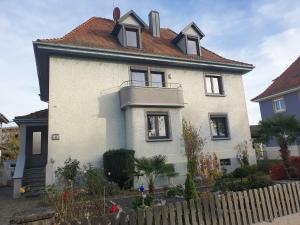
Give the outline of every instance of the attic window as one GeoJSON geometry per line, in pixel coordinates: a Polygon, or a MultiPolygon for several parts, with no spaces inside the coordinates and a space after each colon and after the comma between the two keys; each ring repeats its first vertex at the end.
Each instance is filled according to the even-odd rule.
{"type": "Polygon", "coordinates": [[[192,55],[199,55],[199,43],[197,38],[192,38],[188,37],[187,40],[187,54],[192,55]]]}
{"type": "Polygon", "coordinates": [[[139,47],[138,40],[139,40],[138,38],[139,34],[138,36],[138,30],[136,29],[131,28],[127,28],[125,29],[126,41],[126,46],[131,47],[139,48],[137,47],[139,47]]]}

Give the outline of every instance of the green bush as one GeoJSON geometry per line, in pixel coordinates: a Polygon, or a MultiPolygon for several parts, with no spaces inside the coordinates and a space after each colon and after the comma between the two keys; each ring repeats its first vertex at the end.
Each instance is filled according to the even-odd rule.
{"type": "Polygon", "coordinates": [[[239,178],[241,179],[246,177],[250,175],[250,171],[248,167],[242,167],[240,168],[236,168],[233,172],[232,174],[234,178],[239,178]]]}
{"type": "Polygon", "coordinates": [[[123,149],[120,149],[116,150],[110,150],[106,152],[103,154],[104,170],[106,177],[111,181],[116,182],[119,186],[121,188],[126,188],[131,187],[133,182],[134,164],[134,153],[136,153],[132,150],[123,149]]]}
{"type": "Polygon", "coordinates": [[[271,170],[272,165],[282,163],[282,160],[258,160],[257,163],[257,170],[262,172],[266,174],[269,174],[271,170]]]}
{"type": "Polygon", "coordinates": [[[178,185],[175,187],[170,188],[167,192],[167,197],[171,198],[174,197],[179,196],[183,196],[184,194],[184,190],[182,186],[180,185],[178,185]]]}
{"type": "Polygon", "coordinates": [[[64,166],[62,167],[58,167],[55,173],[57,174],[55,175],[62,177],[66,180],[75,181],[76,177],[78,176],[80,172],[80,168],[79,166],[80,162],[78,160],[74,159],[72,159],[69,157],[66,161],[65,159],[64,166]]]}
{"type": "Polygon", "coordinates": [[[104,194],[104,187],[105,189],[105,195],[109,195],[109,196],[117,194],[121,191],[120,190],[117,184],[113,182],[110,182],[105,179],[104,173],[102,169],[91,166],[93,165],[89,165],[85,168],[84,177],[84,178],[87,190],[90,195],[97,196],[103,196],[104,194]]]}
{"type": "MultiPolygon", "coordinates": [[[[152,194],[147,194],[146,198],[144,200],[144,206],[152,207],[154,202],[154,198],[152,194]]],[[[136,196],[132,203],[133,208],[136,209],[141,208],[142,206],[142,198],[141,196],[137,196],[137,198],[136,196]]]]}
{"type": "Polygon", "coordinates": [[[195,184],[190,174],[188,173],[186,178],[185,185],[185,194],[184,192],[186,200],[194,199],[198,198],[198,194],[196,189],[195,184]]]}

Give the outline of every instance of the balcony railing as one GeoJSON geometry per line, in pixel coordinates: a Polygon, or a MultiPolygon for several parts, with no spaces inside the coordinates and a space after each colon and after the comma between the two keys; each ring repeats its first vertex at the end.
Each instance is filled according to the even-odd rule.
{"type": "Polygon", "coordinates": [[[120,93],[119,91],[120,99],[121,109],[125,109],[127,107],[143,107],[141,106],[148,107],[175,107],[177,108],[184,107],[183,91],[180,83],[173,83],[165,82],[167,83],[157,82],[150,82],[130,80],[123,82],[120,86],[120,93]]]}
{"type": "Polygon", "coordinates": [[[161,82],[146,81],[128,80],[129,81],[124,81],[120,86],[120,88],[131,86],[138,87],[148,87],[169,88],[181,88],[181,84],[177,83],[161,82]]]}

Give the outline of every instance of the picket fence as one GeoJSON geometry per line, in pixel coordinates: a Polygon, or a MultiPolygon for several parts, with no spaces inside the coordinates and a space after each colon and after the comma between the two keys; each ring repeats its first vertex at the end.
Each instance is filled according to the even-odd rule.
{"type": "Polygon", "coordinates": [[[72,221],[69,223],[59,223],[65,225],[69,224],[74,225],[80,224],[89,225],[152,225],[246,225],[266,221],[270,222],[275,218],[284,216],[295,213],[300,211],[300,186],[298,182],[293,182],[286,184],[279,184],[263,188],[249,190],[241,192],[230,192],[224,195],[209,194],[196,200],[177,202],[174,204],[171,203],[163,206],[158,206],[144,210],[131,211],[127,213],[121,212],[118,216],[115,214],[109,216],[98,218],[85,219],[81,221],[72,221]]]}

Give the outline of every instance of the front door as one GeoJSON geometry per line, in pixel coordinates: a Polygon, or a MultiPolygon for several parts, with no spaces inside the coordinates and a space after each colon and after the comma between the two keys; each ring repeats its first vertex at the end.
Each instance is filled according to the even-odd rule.
{"type": "Polygon", "coordinates": [[[29,126],[31,127],[27,127],[26,144],[26,163],[25,168],[30,168],[45,167],[47,162],[48,144],[48,127],[46,126],[29,126]]]}

